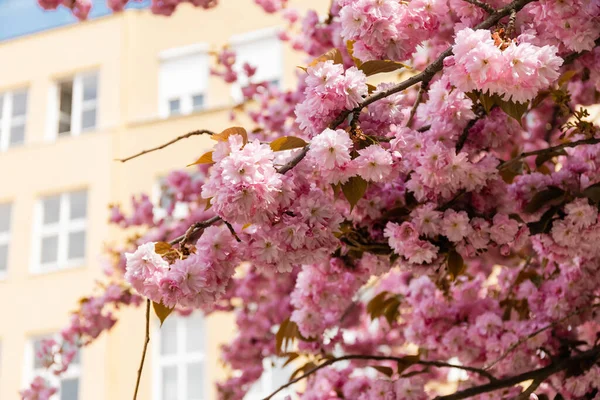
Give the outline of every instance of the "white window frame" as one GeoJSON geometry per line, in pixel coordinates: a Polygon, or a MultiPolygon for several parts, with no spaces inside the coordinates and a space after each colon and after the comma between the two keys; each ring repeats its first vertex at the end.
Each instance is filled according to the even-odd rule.
{"type": "MultiPolygon", "coordinates": [[[[282,29],[278,27],[272,27],[235,35],[229,38],[229,43],[233,51],[237,52],[237,47],[254,42],[260,42],[266,40],[275,40],[276,46],[274,49],[275,60],[267,60],[271,64],[276,63],[277,72],[266,79],[261,79],[261,81],[270,81],[277,80],[279,87],[282,87],[284,74],[283,57],[283,45],[277,34],[282,29]]],[[[233,67],[234,71],[238,73],[238,80],[231,85],[231,97],[237,104],[243,101],[242,87],[248,85],[249,82],[257,83],[255,76],[251,77],[249,81],[240,82],[239,77],[244,76],[243,71],[243,63],[239,62],[236,56],[236,63],[233,67]]],[[[261,70],[260,65],[251,65],[257,69],[257,74],[260,74],[261,70]]]]}
{"type": "Polygon", "coordinates": [[[171,323],[176,322],[177,349],[175,354],[166,356],[161,354],[161,328],[158,323],[154,324],[154,330],[153,337],[155,337],[153,349],[153,359],[152,361],[154,380],[152,400],[163,400],[162,392],[163,390],[162,373],[163,367],[174,366],[177,368],[177,380],[178,384],[177,388],[178,400],[187,399],[187,366],[192,363],[202,363],[204,376],[203,400],[209,400],[208,387],[210,383],[208,379],[208,364],[207,359],[208,349],[206,335],[208,331],[205,319],[198,310],[194,312],[195,313],[185,317],[173,314],[168,317],[171,323]],[[199,315],[203,320],[204,327],[203,348],[202,352],[194,353],[187,352],[185,347],[187,343],[186,340],[185,321],[192,315],[199,315]]]}
{"type": "Polygon", "coordinates": [[[88,240],[87,222],[87,218],[89,211],[89,190],[86,188],[83,189],[63,192],[55,195],[60,197],[59,214],[59,220],[52,224],[43,225],[43,202],[45,198],[50,196],[43,196],[38,199],[35,206],[34,227],[34,247],[31,272],[35,274],[42,274],[70,268],[83,267],[86,261],[88,240]],[[49,234],[53,234],[57,235],[58,239],[57,261],[53,263],[41,263],[42,243],[42,238],[49,234]],[[79,191],[86,191],[86,217],[70,220],[70,194],[79,191]],[[75,259],[68,259],[69,233],[85,231],[84,257],[75,259]]]}
{"type": "Polygon", "coordinates": [[[78,399],[81,400],[82,370],[82,348],[78,348],[79,356],[79,362],[70,364],[68,370],[63,373],[58,377],[51,372],[44,368],[35,368],[35,358],[37,357],[35,353],[35,342],[47,339],[55,339],[58,343],[60,339],[60,334],[49,334],[47,335],[40,335],[28,338],[25,349],[25,361],[24,363],[25,371],[23,375],[24,379],[23,386],[27,387],[35,377],[40,376],[48,381],[51,386],[59,389],[57,393],[50,397],[50,400],[60,400],[60,386],[62,380],[79,379],[78,389],[79,387],[78,399]]]}
{"type": "Polygon", "coordinates": [[[54,141],[60,138],[72,136],[78,136],[84,133],[97,131],[99,126],[99,88],[100,76],[99,71],[95,70],[80,73],[68,78],[57,80],[50,90],[49,97],[49,115],[47,133],[47,140],[54,141]],[[72,82],[72,93],[70,131],[59,134],[59,121],[61,117],[60,106],[60,89],[61,83],[72,82]],[[83,101],[84,94],[83,85],[84,78],[95,77],[96,81],[96,98],[83,101]],[[95,126],[91,128],[82,129],[82,116],[84,111],[88,111],[93,109],[96,111],[95,126]]]}
{"type": "Polygon", "coordinates": [[[209,77],[210,63],[208,51],[209,51],[209,45],[205,43],[197,43],[191,45],[165,50],[159,54],[159,93],[158,97],[159,103],[159,116],[162,118],[176,117],[182,115],[187,115],[207,109],[207,101],[209,77]],[[188,92],[183,92],[176,95],[170,95],[165,93],[163,80],[165,79],[163,75],[162,64],[167,63],[175,62],[179,59],[184,59],[195,56],[206,57],[206,70],[196,72],[203,75],[204,83],[204,87],[201,91],[195,90],[191,90],[188,92]],[[170,114],[170,101],[179,99],[179,112],[175,114],[170,114]],[[203,106],[199,108],[194,109],[193,102],[193,97],[199,95],[203,95],[203,106]]]}
{"type": "Polygon", "coordinates": [[[6,270],[0,270],[0,280],[5,279],[8,272],[8,262],[10,255],[10,243],[12,227],[12,220],[13,204],[10,202],[1,202],[0,206],[7,205],[10,207],[9,214],[9,225],[7,231],[0,231],[0,245],[7,245],[7,266],[6,270]]]}
{"type": "MultiPolygon", "coordinates": [[[[27,126],[27,120],[29,97],[28,87],[26,87],[0,93],[0,96],[3,100],[1,105],[2,109],[0,113],[0,152],[8,151],[7,150],[12,147],[10,143],[11,129],[14,125],[23,125],[26,132],[27,126]],[[26,97],[26,106],[24,115],[14,116],[12,115],[13,109],[13,96],[18,93],[25,93],[26,97]]],[[[12,146],[13,148],[24,145],[26,142],[26,133],[25,131],[23,142],[12,146]]]]}

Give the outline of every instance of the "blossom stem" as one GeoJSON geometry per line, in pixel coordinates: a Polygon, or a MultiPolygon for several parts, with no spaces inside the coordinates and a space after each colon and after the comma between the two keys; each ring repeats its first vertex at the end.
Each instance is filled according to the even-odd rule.
{"type": "Polygon", "coordinates": [[[114,161],[119,161],[123,163],[135,158],[142,156],[142,155],[166,148],[166,147],[179,141],[193,136],[205,134],[212,135],[215,133],[208,130],[196,130],[191,132],[190,132],[180,136],[168,142],[156,147],[150,149],[144,150],[141,152],[133,155],[126,158],[121,159],[117,159],[114,161]]]}
{"type": "Polygon", "coordinates": [[[417,109],[419,104],[421,103],[424,92],[427,90],[429,84],[429,80],[424,80],[421,84],[414,103],[412,108],[411,109],[407,123],[406,122],[406,127],[411,127],[417,109]]]}
{"type": "Polygon", "coordinates": [[[142,355],[139,368],[138,369],[135,389],[134,393],[133,400],[137,399],[138,392],[142,373],[145,359],[147,351],[147,347],[150,340],[149,326],[150,314],[150,300],[148,299],[146,300],[145,333],[145,338],[142,355]]]}

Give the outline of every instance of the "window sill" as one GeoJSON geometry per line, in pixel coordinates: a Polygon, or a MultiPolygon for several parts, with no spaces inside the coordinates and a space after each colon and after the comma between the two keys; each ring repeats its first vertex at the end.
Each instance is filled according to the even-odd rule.
{"type": "Polygon", "coordinates": [[[229,110],[234,106],[228,103],[229,104],[224,104],[205,108],[192,112],[188,114],[181,114],[166,116],[154,116],[133,120],[127,123],[127,127],[134,127],[148,125],[155,123],[162,122],[180,120],[211,114],[224,111],[229,110]]]}

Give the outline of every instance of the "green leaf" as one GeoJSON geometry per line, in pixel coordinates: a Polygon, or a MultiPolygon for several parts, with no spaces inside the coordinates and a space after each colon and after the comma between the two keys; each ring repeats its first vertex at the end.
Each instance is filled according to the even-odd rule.
{"type": "Polygon", "coordinates": [[[173,310],[173,308],[169,308],[164,305],[161,303],[152,302],[154,311],[160,321],[160,325],[162,326],[167,317],[170,315],[173,310]]]}
{"type": "Polygon", "coordinates": [[[418,355],[408,355],[410,356],[405,356],[401,358],[402,359],[397,361],[397,373],[400,374],[405,370],[416,363],[420,361],[420,356],[418,355]]]}
{"type": "Polygon", "coordinates": [[[273,151],[281,151],[304,147],[309,143],[300,138],[292,136],[281,137],[276,139],[270,143],[270,146],[273,151]]]}
{"type": "Polygon", "coordinates": [[[595,203],[599,203],[600,201],[600,183],[597,183],[590,186],[583,190],[582,195],[586,197],[595,203]]]}
{"type": "Polygon", "coordinates": [[[481,93],[479,96],[479,100],[484,109],[487,115],[489,113],[494,105],[496,105],[497,96],[493,96],[488,93],[490,92],[485,92],[487,93],[481,93]]]}
{"type": "Polygon", "coordinates": [[[524,210],[525,212],[530,213],[534,213],[539,210],[546,205],[550,203],[560,199],[564,196],[565,192],[564,190],[558,187],[554,186],[550,186],[546,189],[535,194],[531,200],[527,205],[524,210]]]}
{"type": "Polygon", "coordinates": [[[522,118],[524,114],[527,110],[529,106],[529,102],[521,103],[519,102],[507,101],[499,98],[495,100],[495,104],[499,106],[505,113],[513,118],[522,126],[522,118]]]}
{"type": "Polygon", "coordinates": [[[213,158],[212,160],[213,151],[208,151],[210,152],[205,153],[193,163],[187,165],[187,167],[194,165],[201,164],[210,164],[214,163],[213,158]]]}
{"type": "Polygon", "coordinates": [[[386,73],[395,71],[402,68],[409,68],[404,64],[390,60],[374,60],[370,61],[366,61],[360,65],[359,69],[364,72],[366,76],[371,76],[380,73],[386,73]]]}
{"type": "Polygon", "coordinates": [[[367,187],[367,182],[362,178],[358,176],[355,176],[350,178],[347,182],[342,185],[342,191],[349,202],[351,207],[351,212],[358,202],[364,195],[366,191],[367,187]]]}
{"type": "Polygon", "coordinates": [[[383,291],[374,297],[368,302],[367,307],[367,313],[370,314],[372,319],[374,319],[379,315],[381,315],[381,310],[383,303],[387,297],[388,293],[387,291],[383,291]]]}
{"type": "Polygon", "coordinates": [[[354,51],[353,49],[355,41],[350,40],[352,41],[346,41],[346,46],[348,53],[351,57],[356,67],[360,67],[362,65],[362,61],[355,57],[354,56],[354,51]]]}
{"type": "Polygon", "coordinates": [[[558,87],[562,87],[564,85],[574,77],[578,72],[579,71],[574,70],[570,70],[568,71],[567,71],[560,76],[558,80],[558,87]]]}
{"type": "Polygon", "coordinates": [[[372,365],[371,367],[382,373],[388,377],[391,377],[394,373],[393,369],[389,367],[385,366],[376,366],[372,365]]]}
{"type": "Polygon", "coordinates": [[[371,84],[367,83],[368,93],[369,94],[371,94],[377,89],[376,86],[375,86],[371,84]]]}
{"type": "Polygon", "coordinates": [[[281,354],[282,352],[282,348],[287,332],[287,327],[290,322],[289,318],[285,319],[280,325],[275,337],[276,339],[276,350],[277,354],[281,354]]]}
{"type": "Polygon", "coordinates": [[[452,280],[454,280],[466,270],[466,266],[462,257],[456,250],[452,249],[448,254],[448,271],[452,280]]]}
{"type": "Polygon", "coordinates": [[[294,352],[290,352],[292,353],[287,353],[287,359],[285,363],[284,363],[282,367],[284,367],[291,363],[294,360],[299,357],[299,354],[294,352]]]}
{"type": "Polygon", "coordinates": [[[563,149],[557,149],[559,150],[550,151],[542,153],[537,156],[535,160],[536,167],[538,167],[538,168],[548,161],[555,157],[562,155],[566,155],[567,154],[565,150],[563,149]]]}
{"type": "Polygon", "coordinates": [[[531,235],[534,235],[542,233],[548,233],[552,227],[551,222],[555,213],[558,211],[559,207],[552,207],[543,214],[539,221],[533,222],[527,224],[531,235]]]}
{"type": "Polygon", "coordinates": [[[513,182],[514,178],[519,175],[523,172],[524,163],[519,160],[512,160],[502,165],[499,170],[500,175],[504,181],[504,182],[509,184],[513,182]]]}

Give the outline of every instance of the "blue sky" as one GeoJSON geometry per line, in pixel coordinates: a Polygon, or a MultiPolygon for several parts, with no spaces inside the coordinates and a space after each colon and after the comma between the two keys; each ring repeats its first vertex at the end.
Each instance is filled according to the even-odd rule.
{"type": "MultiPolygon", "coordinates": [[[[61,7],[54,11],[45,11],[40,8],[36,0],[0,0],[0,42],[9,39],[77,22],[68,9],[61,7]]],[[[105,0],[92,0],[93,7],[89,18],[96,18],[106,15],[110,13],[105,0]]],[[[140,8],[147,7],[151,0],[145,0],[140,3],[135,2],[129,7],[140,8]]]]}

